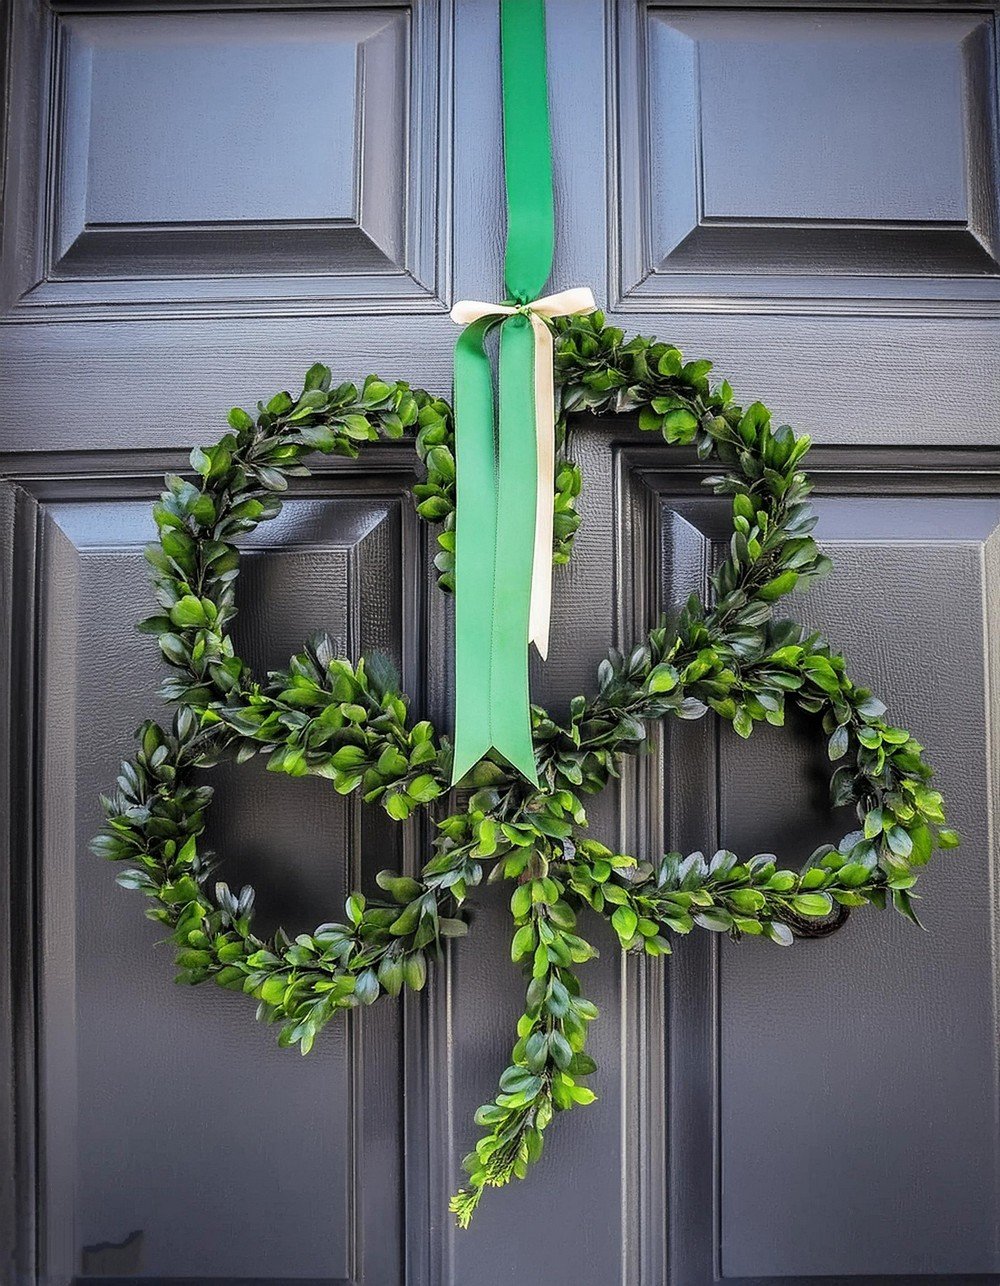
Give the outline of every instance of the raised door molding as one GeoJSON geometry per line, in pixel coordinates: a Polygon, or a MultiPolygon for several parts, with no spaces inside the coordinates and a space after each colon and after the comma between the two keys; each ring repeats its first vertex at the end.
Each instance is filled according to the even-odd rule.
{"type": "MultiPolygon", "coordinates": [[[[5,1162],[0,1189],[4,1251],[19,1254],[13,1281],[312,1281],[318,1286],[427,1286],[437,1280],[441,1219],[455,1162],[435,1145],[445,1106],[441,1078],[447,1045],[448,969],[436,969],[433,992],[334,1022],[309,1060],[288,1055],[253,1019],[254,1002],[221,991],[173,987],[169,946],[86,847],[101,819],[97,791],[107,789],[141,719],[170,717],[156,693],[163,666],[133,624],[151,600],[143,556],[157,466],[182,464],[162,454],[121,473],[23,475],[0,485],[0,547],[17,555],[3,567],[0,674],[5,745],[0,790],[18,806],[0,813],[0,945],[12,955],[0,988],[0,1145],[5,1162]]],[[[246,541],[239,645],[258,673],[285,663],[311,631],[325,627],[345,654],[381,649],[394,658],[415,701],[425,700],[424,647],[425,532],[408,501],[413,469],[404,454],[390,447],[376,472],[349,464],[304,480],[281,514],[246,541]]],[[[301,931],[340,914],[348,887],[371,888],[381,866],[411,871],[426,858],[420,824],[397,827],[378,810],[339,798],[319,778],[303,786],[266,772],[262,760],[212,771],[218,797],[209,816],[208,841],[223,860],[219,878],[258,886],[261,927],[301,931]]]]}
{"type": "MultiPolygon", "coordinates": [[[[697,934],[679,941],[668,962],[629,961],[622,990],[632,997],[621,1038],[634,1046],[625,1206],[639,1215],[631,1253],[637,1286],[815,1286],[833,1279],[871,1286],[987,1286],[1000,1270],[1000,1165],[995,1120],[998,1068],[994,1008],[996,973],[993,881],[998,784],[992,749],[997,726],[1000,649],[995,609],[1000,571],[1000,492],[996,452],[815,448],[809,466],[816,484],[817,538],[835,561],[830,578],[786,602],[786,612],[844,649],[854,678],[875,688],[898,720],[924,742],[963,839],[961,872],[947,853],[923,874],[925,935],[890,914],[859,912],[833,937],[780,952],[697,934]]],[[[667,849],[777,853],[781,864],[798,867],[817,844],[836,840],[856,823],[851,809],[830,813],[824,736],[804,717],[790,715],[787,729],[760,728],[747,743],[717,721],[672,722],[654,735],[654,753],[623,775],[622,847],[649,858],[667,849]]],[[[618,640],[626,647],[648,620],[707,589],[707,577],[729,541],[729,503],[703,491],[704,467],[626,438],[616,454],[616,520],[623,582],[618,640]]]]}
{"type": "Polygon", "coordinates": [[[155,315],[290,315],[313,312],[442,311],[447,293],[448,210],[444,203],[451,153],[447,8],[435,0],[349,5],[336,0],[294,8],[290,3],[104,8],[62,0],[50,10],[38,0],[17,0],[11,33],[13,86],[7,204],[12,216],[4,296],[7,317],[26,320],[155,315]]]}
{"type": "Polygon", "coordinates": [[[995,313],[999,292],[996,13],[984,8],[756,4],[737,8],[667,4],[616,3],[610,22],[609,77],[612,245],[610,278],[619,309],[627,312],[742,311],[995,313]]]}

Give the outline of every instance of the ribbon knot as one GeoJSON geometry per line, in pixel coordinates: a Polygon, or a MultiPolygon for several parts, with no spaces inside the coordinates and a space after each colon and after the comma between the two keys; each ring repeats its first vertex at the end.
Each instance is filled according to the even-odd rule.
{"type": "Polygon", "coordinates": [[[591,311],[597,306],[590,288],[576,288],[526,302],[496,303],[462,300],[451,311],[452,320],[466,327],[455,350],[455,423],[457,474],[456,551],[456,706],[453,781],[457,781],[482,757],[494,748],[535,785],[537,780],[531,735],[527,661],[528,646],[533,642],[543,659],[548,652],[551,607],[555,441],[554,345],[549,319],[591,311]],[[500,326],[499,431],[495,429],[492,373],[485,338],[495,326],[500,326]],[[509,324],[526,317],[531,327],[509,324]]]}

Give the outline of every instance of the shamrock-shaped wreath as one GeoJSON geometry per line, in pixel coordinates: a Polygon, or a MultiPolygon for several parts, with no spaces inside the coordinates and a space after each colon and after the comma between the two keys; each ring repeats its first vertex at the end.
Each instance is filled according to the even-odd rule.
{"type": "Polygon", "coordinates": [[[691,598],[674,622],[659,624],[627,654],[613,652],[599,665],[597,695],[574,697],[564,720],[532,707],[538,790],[498,761],[484,760],[463,781],[456,812],[437,803],[449,793],[451,746],[424,720],[412,724],[393,669],[382,657],[344,660],[320,637],[262,684],[235,653],[228,630],[236,611],[237,537],[278,514],[288,477],[308,473],[301,461],[313,451],[354,457],[365,442],[412,433],[427,479],[413,488],[418,514],[439,526],[437,564],[443,588],[451,588],[454,559],[455,470],[451,408],[440,398],[374,377],[333,387],[327,367],[312,366],[299,399],[281,392],[252,416],[231,410],[231,430],[216,445],[191,452],[197,484],[172,475],[154,513],[160,540],[147,548],[161,613],[143,622],[173,669],[162,695],[179,706],[170,732],[150,720],[141,727],[136,759],[123,765],[95,852],[128,865],[117,880],[151,899],[146,914],[172,932],[182,982],[214,982],[258,998],[260,1018],[281,1024],[279,1042],[307,1051],[337,1011],[425,985],[427,956],[467,930],[461,907],[483,877],[512,880],[513,957],[529,978],[517,1039],[495,1098],[475,1114],[484,1133],[463,1164],[470,1178],[451,1202],[459,1223],[466,1227],[485,1189],[526,1175],[554,1113],[594,1101],[583,1080],[596,1069],[583,1047],[597,1008],[581,994],[576,968],[597,953],[577,930],[583,907],[609,919],[624,950],[667,956],[673,937],[698,928],[790,944],[794,935],[860,905],[893,906],[913,921],[914,872],[936,849],[956,846],[920,746],[907,731],[886,721],[884,704],[849,679],[843,657],[794,622],[773,620],[774,603],[830,569],[813,540],[808,477],[799,469],[810,440],[772,425],[764,405],[735,406],[729,384],[709,387],[709,361],[684,362],[677,348],[647,338],[625,339],[598,314],[555,322],[559,459],[556,482],[554,562],[566,563],[579,520],[574,507],[582,477],[565,452],[568,414],[638,412],[640,426],[723,466],[705,485],[732,498],[731,549],[712,578],[712,605],[691,598]],[[814,852],[801,870],[781,869],[769,853],[742,859],[727,851],[637,860],[586,837],[583,801],[618,775],[621,757],[641,750],[647,723],[671,715],[694,720],[712,709],[746,739],[759,721],[781,726],[787,699],[820,719],[833,762],[832,802],[856,805],[861,828],[814,852]],[[376,878],[385,897],[348,896],[344,919],[291,939],[280,931],[268,942],[253,933],[254,891],[211,882],[215,859],[199,843],[212,793],[198,772],[227,755],[242,761],[261,752],[275,772],[327,776],[342,795],[357,791],[401,822],[421,805],[433,808],[438,836],[418,879],[383,871],[376,878]]]}

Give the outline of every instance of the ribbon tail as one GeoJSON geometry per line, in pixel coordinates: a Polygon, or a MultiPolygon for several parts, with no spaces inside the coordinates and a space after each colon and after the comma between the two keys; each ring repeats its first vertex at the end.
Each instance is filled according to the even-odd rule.
{"type": "Polygon", "coordinates": [[[534,388],[536,443],[536,502],[528,637],[544,660],[548,656],[552,592],[553,507],[555,464],[555,433],[554,344],[548,326],[538,317],[532,314],[531,321],[534,334],[534,388]]]}
{"type": "Polygon", "coordinates": [[[537,474],[534,381],[535,335],[527,317],[509,317],[501,326],[499,397],[500,408],[496,553],[491,650],[491,727],[493,747],[533,784],[538,785],[531,728],[528,668],[528,633],[536,508],[537,474]]]}
{"type": "Polygon", "coordinates": [[[491,748],[491,623],[494,607],[493,575],[496,562],[497,520],[497,489],[492,371],[484,340],[497,318],[485,317],[468,326],[459,338],[454,353],[455,443],[457,466],[455,607],[455,735],[452,781],[455,785],[491,748]]]}

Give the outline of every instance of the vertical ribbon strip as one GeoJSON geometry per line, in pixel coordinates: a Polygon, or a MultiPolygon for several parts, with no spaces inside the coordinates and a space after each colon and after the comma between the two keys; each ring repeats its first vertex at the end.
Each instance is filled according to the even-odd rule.
{"type": "Polygon", "coordinates": [[[533,641],[543,657],[547,654],[551,597],[555,431],[552,335],[546,319],[594,309],[595,301],[587,288],[536,299],[551,273],[554,233],[553,197],[548,112],[543,0],[500,0],[507,230],[505,281],[511,300],[500,305],[462,300],[452,309],[452,319],[466,327],[455,348],[454,395],[457,477],[456,550],[456,695],[453,782],[457,782],[485,755],[495,749],[530,782],[537,785],[530,721],[528,646],[533,641]],[[492,371],[485,340],[494,327],[500,328],[499,427],[495,423],[492,371]]]}

